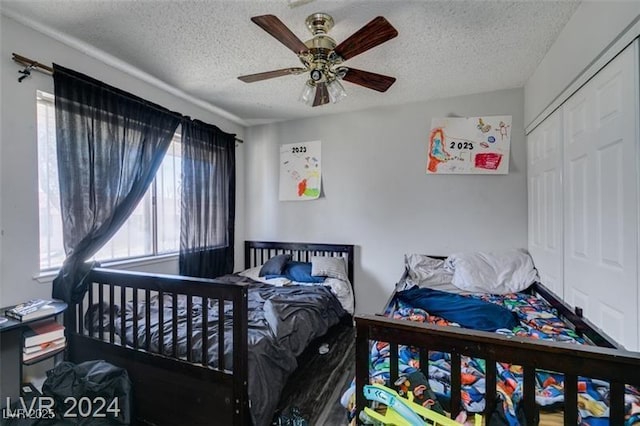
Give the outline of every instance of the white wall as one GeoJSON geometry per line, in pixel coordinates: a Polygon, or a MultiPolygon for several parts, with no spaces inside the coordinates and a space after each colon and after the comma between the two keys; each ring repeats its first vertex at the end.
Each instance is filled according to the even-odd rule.
{"type": "Polygon", "coordinates": [[[355,264],[356,310],[360,312],[375,312],[382,308],[403,270],[403,255],[407,253],[446,254],[461,250],[487,250],[527,246],[527,216],[525,143],[523,119],[523,89],[512,89],[503,91],[376,109],[360,112],[258,126],[247,129],[245,160],[246,184],[246,237],[253,239],[357,244],[355,264]],[[513,115],[510,172],[503,176],[470,175],[426,176],[426,145],[432,117],[494,115],[513,115]],[[322,140],[323,197],[315,201],[278,202],[279,144],[316,140],[322,140]]]}
{"type": "Polygon", "coordinates": [[[591,62],[632,23],[640,17],[640,1],[583,1],[576,11],[525,85],[525,125],[529,125],[591,62]]]}
{"type": "MultiPolygon", "coordinates": [[[[19,65],[11,60],[11,53],[14,52],[46,64],[54,62],[86,74],[173,110],[216,125],[225,131],[243,136],[243,127],[112,67],[4,16],[0,16],[1,45],[0,56],[1,91],[0,118],[2,125],[0,147],[0,223],[1,235],[0,254],[0,307],[35,297],[47,297],[51,295],[51,283],[40,283],[32,278],[39,273],[38,227],[36,109],[36,90],[43,90],[53,94],[53,81],[51,77],[37,72],[21,83],[17,81],[19,65]]],[[[243,207],[244,193],[242,152],[244,148],[241,144],[237,150],[238,182],[237,186],[236,241],[244,240],[243,207]]],[[[166,262],[144,265],[138,269],[156,272],[177,273],[177,263],[174,259],[166,262]]],[[[242,244],[236,244],[236,265],[241,265],[242,255],[242,244]]]]}

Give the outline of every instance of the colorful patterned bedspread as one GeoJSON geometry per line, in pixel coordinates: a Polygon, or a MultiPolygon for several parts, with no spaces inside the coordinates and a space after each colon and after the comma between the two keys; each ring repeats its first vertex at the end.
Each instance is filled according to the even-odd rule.
{"type": "MultiPolygon", "coordinates": [[[[584,340],[558,318],[557,313],[545,300],[532,295],[519,294],[470,296],[504,306],[517,314],[521,324],[512,330],[502,329],[496,332],[506,335],[524,336],[544,340],[571,342],[584,345],[584,340]]],[[[578,401],[581,424],[588,425],[597,425],[608,424],[608,382],[579,377],[578,401]]],[[[462,398],[465,409],[470,412],[481,412],[484,408],[485,378],[484,380],[485,360],[462,357],[462,398]]],[[[512,425],[518,425],[515,413],[515,408],[522,398],[522,369],[518,366],[513,366],[503,363],[497,363],[497,383],[499,396],[502,400],[508,422],[512,425]]],[[[448,401],[450,393],[450,354],[430,351],[429,358],[429,384],[438,397],[448,401]]],[[[550,408],[563,402],[563,375],[541,371],[536,371],[536,401],[541,406],[550,408]]],[[[387,343],[373,342],[371,353],[372,381],[389,385],[389,347],[387,343]]],[[[442,318],[434,316],[421,309],[399,304],[395,313],[391,316],[396,319],[409,320],[439,325],[460,326],[442,318]]],[[[640,391],[627,385],[625,400],[627,413],[625,425],[640,425],[640,391]]],[[[418,353],[416,349],[406,346],[399,346],[399,372],[408,374],[419,368],[418,353]]]]}

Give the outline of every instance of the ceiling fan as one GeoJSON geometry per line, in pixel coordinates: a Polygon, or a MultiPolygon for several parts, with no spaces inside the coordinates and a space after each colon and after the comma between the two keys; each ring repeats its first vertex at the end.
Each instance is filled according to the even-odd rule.
{"type": "Polygon", "coordinates": [[[306,18],[306,24],[313,37],[305,42],[301,41],[280,19],[273,15],[252,16],[251,20],[295,53],[302,63],[304,67],[287,68],[237,77],[242,81],[249,83],[282,76],[310,73],[300,98],[301,101],[314,107],[331,102],[337,102],[347,94],[339,80],[342,80],[384,93],[397,80],[393,77],[342,66],[343,62],[397,36],[399,32],[383,17],[379,15],[338,45],[327,33],[334,25],[333,17],[325,13],[315,13],[306,18]]]}

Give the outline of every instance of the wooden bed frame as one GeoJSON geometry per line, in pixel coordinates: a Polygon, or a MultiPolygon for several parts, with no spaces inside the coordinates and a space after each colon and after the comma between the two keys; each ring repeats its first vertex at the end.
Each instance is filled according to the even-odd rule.
{"type": "MultiPolygon", "coordinates": [[[[523,366],[523,406],[527,424],[534,424],[537,412],[535,398],[535,372],[537,368],[565,374],[564,391],[565,399],[563,416],[565,425],[576,425],[578,417],[578,376],[605,380],[610,383],[610,425],[624,425],[624,384],[640,387],[640,353],[627,351],[623,349],[582,316],[580,312],[575,312],[541,283],[535,283],[529,291],[546,299],[577,332],[597,346],[581,345],[543,341],[519,337],[508,337],[494,333],[426,324],[388,318],[382,315],[356,315],[356,411],[360,414],[366,403],[363,393],[364,386],[369,383],[370,340],[382,341],[390,343],[390,379],[393,384],[398,379],[398,345],[408,345],[418,348],[421,369],[428,378],[428,350],[451,353],[451,397],[449,411],[453,419],[461,411],[461,356],[465,355],[486,360],[486,389],[496,389],[496,362],[505,362],[523,366]]],[[[484,417],[487,425],[496,405],[496,392],[490,392],[486,394],[484,417]]],[[[384,310],[388,313],[389,306],[394,302],[395,291],[384,310]]]]}
{"type": "MultiPolygon", "coordinates": [[[[84,300],[76,305],[70,305],[64,317],[68,340],[67,359],[76,363],[94,359],[103,359],[126,369],[133,384],[134,398],[134,416],[139,424],[160,425],[192,425],[219,424],[244,426],[250,424],[248,391],[248,328],[247,285],[218,283],[214,280],[189,277],[142,273],[96,268],[87,275],[90,285],[84,300]],[[171,351],[152,352],[149,347],[140,345],[136,334],[132,347],[120,341],[114,330],[114,321],[119,315],[124,325],[125,309],[116,310],[115,305],[125,306],[127,301],[132,301],[134,312],[134,330],[138,327],[138,304],[145,302],[145,325],[150,323],[149,300],[157,295],[162,302],[163,296],[170,295],[175,300],[179,295],[187,297],[187,350],[185,356],[179,356],[177,345],[177,305],[173,304],[173,322],[166,332],[173,333],[173,346],[171,351]],[[233,340],[232,347],[233,371],[225,367],[224,357],[218,354],[218,369],[205,364],[192,362],[192,347],[191,336],[194,330],[190,307],[194,297],[218,300],[218,309],[223,313],[225,303],[233,306],[233,340]],[[85,314],[91,305],[96,302],[100,305],[96,312],[102,317],[108,318],[108,328],[100,321],[98,330],[88,329],[83,326],[85,314]]],[[[245,241],[245,269],[261,265],[274,254],[291,253],[294,260],[307,261],[314,255],[345,257],[350,281],[353,287],[353,271],[354,245],[346,245],[278,242],[245,241]]],[[[218,322],[218,348],[224,348],[224,322],[218,322]]],[[[203,333],[203,359],[207,359],[207,334],[203,333]]],[[[159,323],[163,324],[163,303],[160,302],[159,323]]],[[[146,342],[150,341],[151,332],[148,327],[145,331],[146,342]]],[[[203,317],[207,318],[207,304],[203,302],[203,317]]],[[[166,325],[158,330],[162,342],[166,325]]],[[[202,329],[209,327],[205,319],[202,329]]],[[[122,336],[125,330],[123,325],[121,331],[122,336]]]]}

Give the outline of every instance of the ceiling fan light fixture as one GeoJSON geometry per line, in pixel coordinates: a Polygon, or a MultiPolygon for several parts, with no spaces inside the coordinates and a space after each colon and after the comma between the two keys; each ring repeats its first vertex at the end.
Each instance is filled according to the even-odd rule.
{"type": "Polygon", "coordinates": [[[310,71],[310,78],[315,82],[317,82],[321,80],[323,76],[323,74],[319,69],[315,68],[310,71]]]}
{"type": "Polygon", "coordinates": [[[328,94],[329,92],[329,97],[332,103],[337,103],[343,98],[347,96],[347,93],[341,83],[337,78],[328,83],[327,88],[328,94]]]}
{"type": "Polygon", "coordinates": [[[335,68],[334,72],[337,79],[343,79],[348,72],[349,70],[349,68],[342,66],[335,68]]]}
{"type": "Polygon", "coordinates": [[[307,105],[312,106],[314,101],[315,93],[316,88],[314,83],[309,79],[305,84],[301,93],[298,100],[303,103],[307,105]]]}

